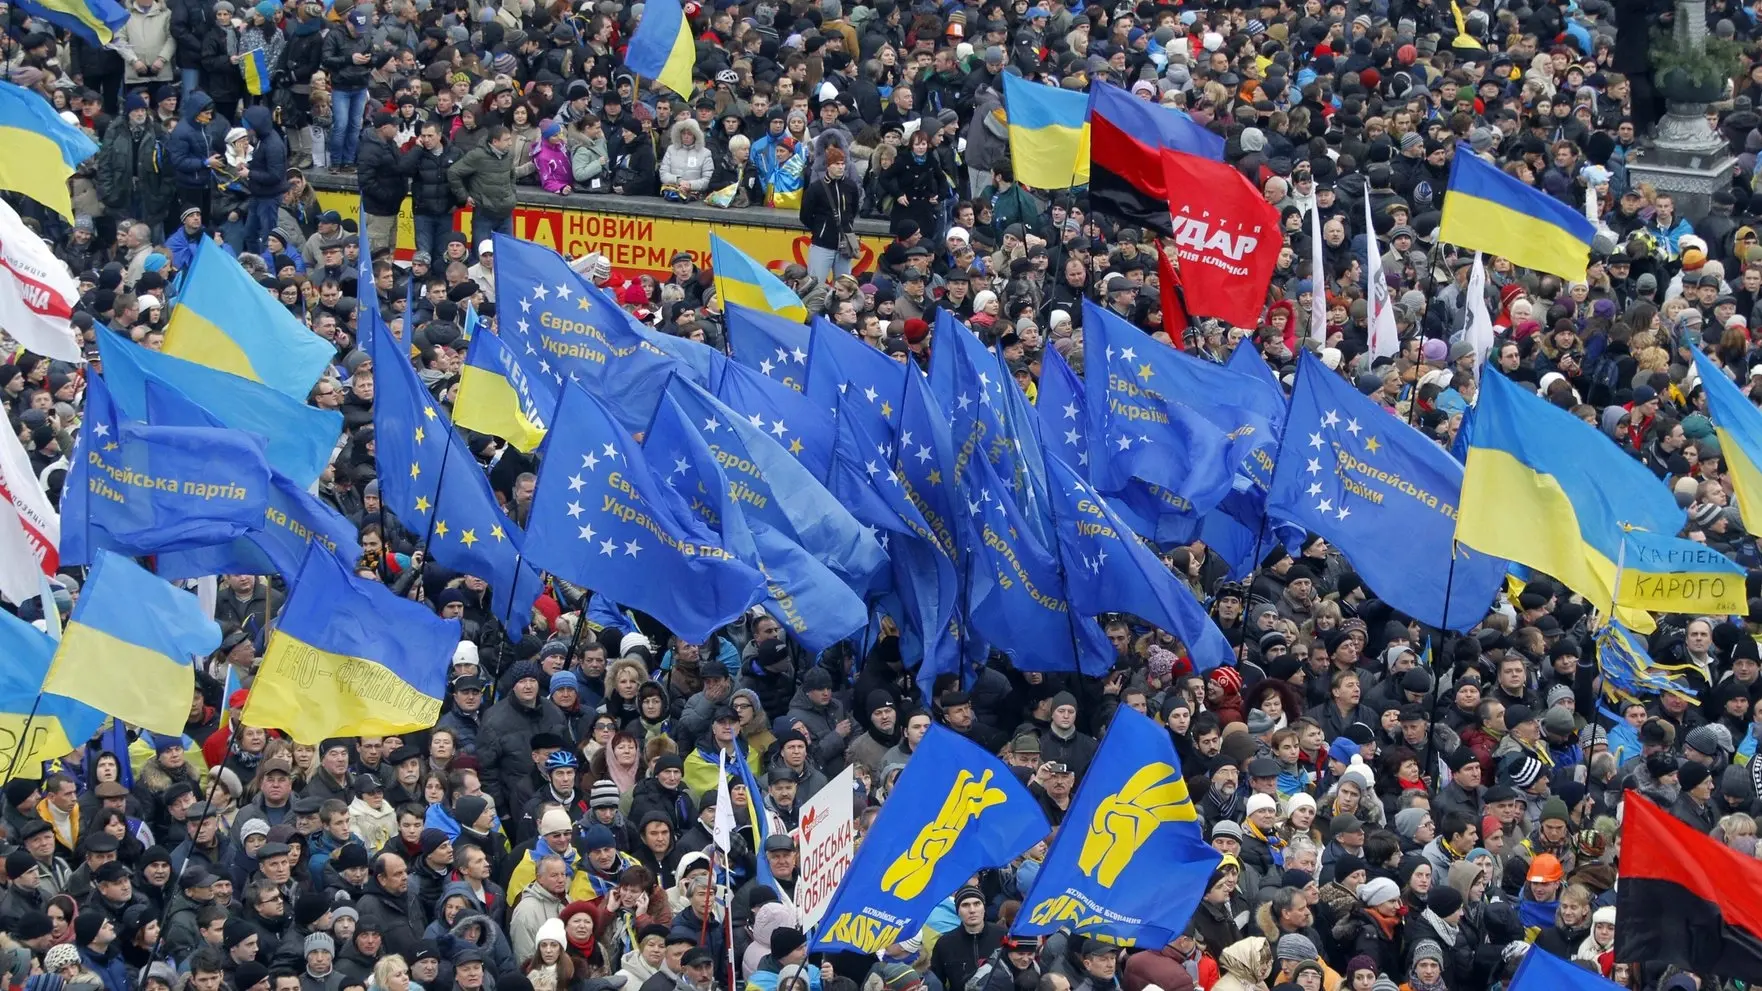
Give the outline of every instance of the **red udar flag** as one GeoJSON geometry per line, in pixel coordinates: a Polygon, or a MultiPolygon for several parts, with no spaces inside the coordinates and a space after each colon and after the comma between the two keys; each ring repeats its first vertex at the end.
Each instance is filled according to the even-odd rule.
{"type": "Polygon", "coordinates": [[[1182,347],[1186,333],[1192,322],[1181,300],[1180,278],[1170,260],[1167,249],[1159,247],[1157,251],[1159,291],[1163,318],[1162,327],[1176,347],[1182,347]]]}
{"type": "Polygon", "coordinates": [[[1179,269],[1187,311],[1196,316],[1215,317],[1235,326],[1256,327],[1282,243],[1278,211],[1232,166],[1185,153],[1166,150],[1162,153],[1173,239],[1179,256],[1179,269]]]}
{"type": "Polygon", "coordinates": [[[1674,964],[1701,973],[1762,982],[1762,863],[1700,833],[1634,791],[1625,792],[1618,878],[1615,960],[1674,964]]]}

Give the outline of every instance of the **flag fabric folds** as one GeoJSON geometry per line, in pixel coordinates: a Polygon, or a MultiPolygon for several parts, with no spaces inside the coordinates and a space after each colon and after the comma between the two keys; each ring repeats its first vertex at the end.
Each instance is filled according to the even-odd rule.
{"type": "Polygon", "coordinates": [[[555,408],[560,395],[558,377],[548,377],[529,365],[525,358],[495,333],[479,333],[472,339],[460,371],[460,382],[453,403],[453,421],[460,427],[500,437],[525,453],[536,449],[546,433],[548,416],[555,408]]]}
{"type": "Polygon", "coordinates": [[[829,413],[839,410],[839,397],[850,392],[864,401],[844,408],[840,415],[852,413],[865,416],[872,432],[878,437],[892,438],[900,426],[902,401],[906,384],[907,366],[894,361],[885,353],[832,324],[822,316],[816,316],[808,326],[810,344],[808,349],[806,394],[829,413]]]}
{"type": "Polygon", "coordinates": [[[1204,842],[1201,823],[1182,774],[1181,764],[1167,733],[1147,716],[1121,705],[1112,720],[1041,867],[1041,871],[1012,931],[1019,935],[1041,935],[1063,928],[1129,945],[1161,947],[1183,932],[1222,856],[1204,842]]]}
{"type": "Polygon", "coordinates": [[[1090,477],[1089,460],[1088,420],[1084,381],[1076,374],[1057,350],[1049,348],[1044,352],[1037,400],[1035,410],[1039,420],[1042,449],[1052,456],[1063,460],[1086,480],[1090,477]]]}
{"type": "Polygon", "coordinates": [[[1499,168],[1475,155],[1465,144],[1459,144],[1451,163],[1448,189],[1443,204],[1438,240],[1506,258],[1514,264],[1577,282],[1585,277],[1595,226],[1576,209],[1502,172],[1499,168]]]}
{"type": "MultiPolygon", "coordinates": [[[[1632,528],[1671,536],[1680,530],[1686,516],[1673,497],[1642,464],[1625,454],[1600,432],[1497,373],[1485,375],[1477,404],[1469,416],[1470,438],[1456,530],[1456,541],[1474,550],[1504,558],[1550,574],[1608,616],[1611,608],[1624,529],[1632,528]]],[[[1640,633],[1656,628],[1641,602],[1623,602],[1615,617],[1640,633]]],[[[1625,566],[1646,575],[1638,561],[1626,561],[1625,566]]],[[[1667,575],[1648,576],[1667,582],[1667,575]]]]}
{"type": "Polygon", "coordinates": [[[183,734],[196,677],[191,657],[207,655],[221,643],[220,628],[204,614],[195,596],[178,589],[122,556],[99,550],[42,687],[44,691],[80,701],[114,717],[155,733],[183,734]]]}
{"type": "Polygon", "coordinates": [[[28,228],[10,204],[0,200],[0,324],[16,342],[32,353],[76,364],[86,362],[78,335],[71,325],[72,309],[79,299],[79,287],[64,261],[57,257],[40,236],[28,228]]]}
{"type": "Polygon", "coordinates": [[[1597,660],[1605,696],[1613,700],[1628,701],[1668,693],[1692,701],[1697,694],[1681,673],[1655,663],[1651,657],[1646,642],[1621,624],[1611,622],[1597,632],[1594,639],[1597,649],[1597,660]]]}
{"type": "Polygon", "coordinates": [[[1382,270],[1382,252],[1377,243],[1370,196],[1366,195],[1363,201],[1367,252],[1367,263],[1365,267],[1368,312],[1367,316],[1369,349],[1372,358],[1393,357],[1399,349],[1399,334],[1388,286],[1382,270]]]}
{"type": "Polygon", "coordinates": [[[0,775],[9,772],[30,778],[38,778],[40,762],[60,758],[83,744],[103,723],[105,714],[81,702],[42,690],[57,647],[56,640],[10,612],[0,611],[0,652],[8,661],[0,667],[0,775]],[[22,751],[18,743],[26,740],[22,751]]]}
{"type": "Polygon", "coordinates": [[[1007,72],[1002,77],[1011,163],[1015,180],[1037,189],[1059,189],[1087,185],[1090,178],[1090,131],[1087,95],[1078,91],[1028,81],[1007,72]]]}
{"type": "Polygon", "coordinates": [[[651,0],[630,39],[624,58],[625,65],[635,74],[656,80],[687,100],[691,97],[693,72],[696,60],[696,51],[690,23],[679,0],[651,0]]]}
{"type": "Polygon", "coordinates": [[[1650,961],[1754,983],[1762,980],[1762,863],[1698,832],[1634,791],[1625,794],[1617,891],[1616,960],[1650,961]]]}
{"type": "MultiPolygon", "coordinates": [[[[1597,972],[1586,969],[1575,962],[1569,962],[1549,952],[1532,948],[1532,952],[1527,952],[1507,986],[1508,991],[1622,991],[1622,986],[1603,977],[1597,972]]],[[[1472,47],[1480,47],[1477,42],[1472,47]]]]}
{"type": "Polygon", "coordinates": [[[47,101],[35,92],[10,83],[0,82],[0,158],[0,188],[19,192],[54,210],[71,222],[74,218],[68,180],[79,165],[97,153],[97,144],[82,131],[64,121],[47,101]]]}
{"type": "Polygon", "coordinates": [[[42,577],[56,573],[60,566],[60,516],[50,502],[16,433],[4,430],[0,435],[0,595],[17,605],[39,592],[42,577]]]}
{"type": "Polygon", "coordinates": [[[429,606],[399,596],[379,582],[354,577],[350,567],[320,547],[312,547],[307,554],[270,638],[242,716],[251,725],[286,731],[297,743],[315,744],[327,737],[405,733],[428,728],[439,716],[453,653],[462,636],[459,620],[439,618],[429,606]]]}
{"type": "Polygon", "coordinates": [[[790,453],[813,478],[821,481],[826,477],[834,443],[835,423],[833,418],[820,410],[813,401],[782,383],[739,362],[724,362],[714,385],[707,390],[718,400],[740,415],[790,453]]]}
{"type": "Polygon", "coordinates": [[[723,317],[731,358],[736,362],[800,392],[805,390],[810,344],[810,329],[800,322],[763,310],[724,301],[723,317]]]}
{"type": "Polygon", "coordinates": [[[1462,491],[1463,467],[1429,439],[1369,399],[1307,351],[1300,356],[1285,432],[1267,499],[1267,511],[1322,536],[1345,555],[1354,570],[1384,602],[1430,626],[1466,631],[1480,622],[1503,581],[1507,563],[1499,557],[1455,547],[1455,522],[1462,491]]]}
{"type": "Polygon", "coordinates": [[[1621,570],[1616,602],[1658,613],[1681,612],[1722,615],[1747,613],[1745,568],[1706,544],[1679,537],[1635,530],[1626,532],[1617,562],[1621,570]]]}
{"type": "Polygon", "coordinates": [[[239,67],[248,93],[254,96],[261,96],[269,92],[271,87],[270,70],[266,51],[259,46],[244,53],[240,56],[239,67]]]}
{"type": "Polygon", "coordinates": [[[814,935],[813,950],[845,949],[872,955],[916,934],[933,909],[978,870],[1007,863],[1042,839],[1050,827],[1034,798],[1000,759],[941,725],[932,725],[895,785],[895,793],[924,796],[922,801],[886,803],[870,827],[814,935]]]}
{"type": "Polygon", "coordinates": [[[1727,472],[1731,477],[1736,504],[1745,527],[1750,533],[1762,535],[1762,414],[1706,355],[1695,348],[1694,359],[1727,472]]]}
{"type": "MultiPolygon", "coordinates": [[[[804,324],[808,318],[806,307],[795,293],[761,263],[713,232],[710,236],[712,265],[716,296],[726,305],[731,303],[779,315],[804,324]]],[[[645,12],[644,21],[650,16],[645,12]]]]}
{"type": "Polygon", "coordinates": [[[1163,224],[1172,232],[1179,261],[1179,280],[1187,314],[1216,317],[1236,326],[1254,326],[1259,318],[1265,294],[1283,246],[1279,213],[1234,166],[1180,151],[1165,149],[1160,153],[1170,216],[1163,224]]]}
{"type": "Polygon", "coordinates": [[[1090,197],[1095,209],[1166,234],[1170,232],[1169,200],[1161,158],[1163,149],[1171,149],[1222,162],[1225,144],[1223,138],[1208,131],[1183,113],[1144,101],[1111,84],[1096,82],[1089,89],[1090,153],[1090,197]]]}
{"type": "Polygon", "coordinates": [[[16,5],[32,17],[39,17],[67,30],[96,46],[108,46],[119,29],[127,22],[129,14],[126,8],[115,0],[19,0],[16,5]]]}
{"type": "Polygon", "coordinates": [[[571,426],[548,439],[544,466],[533,498],[527,535],[527,560],[564,580],[592,588],[626,606],[646,612],[688,641],[701,642],[762,598],[763,575],[734,556],[653,473],[641,451],[603,403],[580,388],[566,385],[556,419],[571,426]]]}
{"type": "Polygon", "coordinates": [[[97,547],[133,556],[188,549],[229,541],[261,526],[267,504],[270,474],[263,437],[235,430],[204,427],[152,426],[120,415],[101,377],[91,376],[86,390],[86,412],[62,496],[67,525],[62,534],[61,556],[64,563],[88,563],[97,547]]]}
{"type": "Polygon", "coordinates": [[[239,263],[211,238],[202,238],[183,281],[182,291],[165,327],[163,353],[267,386],[303,403],[320,375],[336,355],[336,346],[310,331],[251,278],[239,263]]]}

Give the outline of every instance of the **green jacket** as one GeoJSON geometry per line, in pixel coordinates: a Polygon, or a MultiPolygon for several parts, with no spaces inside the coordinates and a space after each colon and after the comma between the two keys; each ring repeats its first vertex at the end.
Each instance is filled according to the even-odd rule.
{"type": "Polygon", "coordinates": [[[988,185],[980,193],[980,199],[991,199],[993,210],[993,225],[1000,231],[1015,223],[1020,223],[1040,234],[1047,233],[1042,229],[1041,216],[1046,206],[1018,183],[1012,183],[1008,189],[1000,192],[994,185],[988,185]]]}
{"type": "Polygon", "coordinates": [[[150,117],[138,134],[130,130],[126,114],[115,119],[106,131],[98,151],[95,180],[100,199],[109,209],[123,211],[135,208],[137,201],[145,215],[163,216],[177,196],[164,146],[164,133],[150,117]]]}
{"type": "Polygon", "coordinates": [[[516,205],[516,197],[512,155],[495,151],[486,143],[465,153],[448,171],[449,186],[455,199],[462,203],[468,196],[475,200],[478,208],[497,215],[511,215],[516,205]]]}

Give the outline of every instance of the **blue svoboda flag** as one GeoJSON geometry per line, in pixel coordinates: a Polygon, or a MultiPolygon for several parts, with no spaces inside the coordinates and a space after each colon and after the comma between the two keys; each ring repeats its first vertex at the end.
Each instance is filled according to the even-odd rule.
{"type": "Polygon", "coordinates": [[[1038,877],[1012,931],[1019,935],[1039,935],[1066,928],[1126,945],[1161,947],[1184,930],[1222,856],[1204,841],[1199,820],[1168,733],[1147,717],[1125,706],[1118,709],[1049,850],[1038,877]]]}
{"type": "Polygon", "coordinates": [[[1035,799],[997,757],[942,726],[933,724],[896,784],[896,794],[924,796],[920,801],[886,803],[866,836],[824,915],[812,945],[815,950],[845,949],[873,955],[916,934],[934,907],[980,869],[1006,864],[1042,839],[1050,828],[1035,799]]]}

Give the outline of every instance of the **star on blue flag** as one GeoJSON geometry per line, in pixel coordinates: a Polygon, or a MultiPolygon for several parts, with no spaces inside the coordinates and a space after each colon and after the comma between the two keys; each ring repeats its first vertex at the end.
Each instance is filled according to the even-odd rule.
{"type": "Polygon", "coordinates": [[[811,334],[807,326],[785,317],[728,302],[724,310],[724,325],[732,360],[798,392],[805,391],[811,334]]]}
{"type": "Polygon", "coordinates": [[[1056,349],[1048,349],[1043,356],[1036,411],[1040,421],[1043,447],[1051,454],[1074,468],[1086,479],[1090,477],[1086,400],[1083,382],[1056,349]]]}
{"type": "Polygon", "coordinates": [[[863,400],[851,408],[871,418],[871,430],[878,437],[892,439],[899,428],[907,368],[883,352],[832,324],[822,316],[816,316],[808,327],[810,341],[806,394],[830,415],[837,413],[839,396],[849,393],[863,400]]]}
{"type": "Polygon", "coordinates": [[[811,399],[739,363],[729,362],[712,391],[716,398],[763,430],[798,459],[814,478],[823,481],[827,476],[833,444],[834,426],[833,418],[820,411],[811,399]]]}

